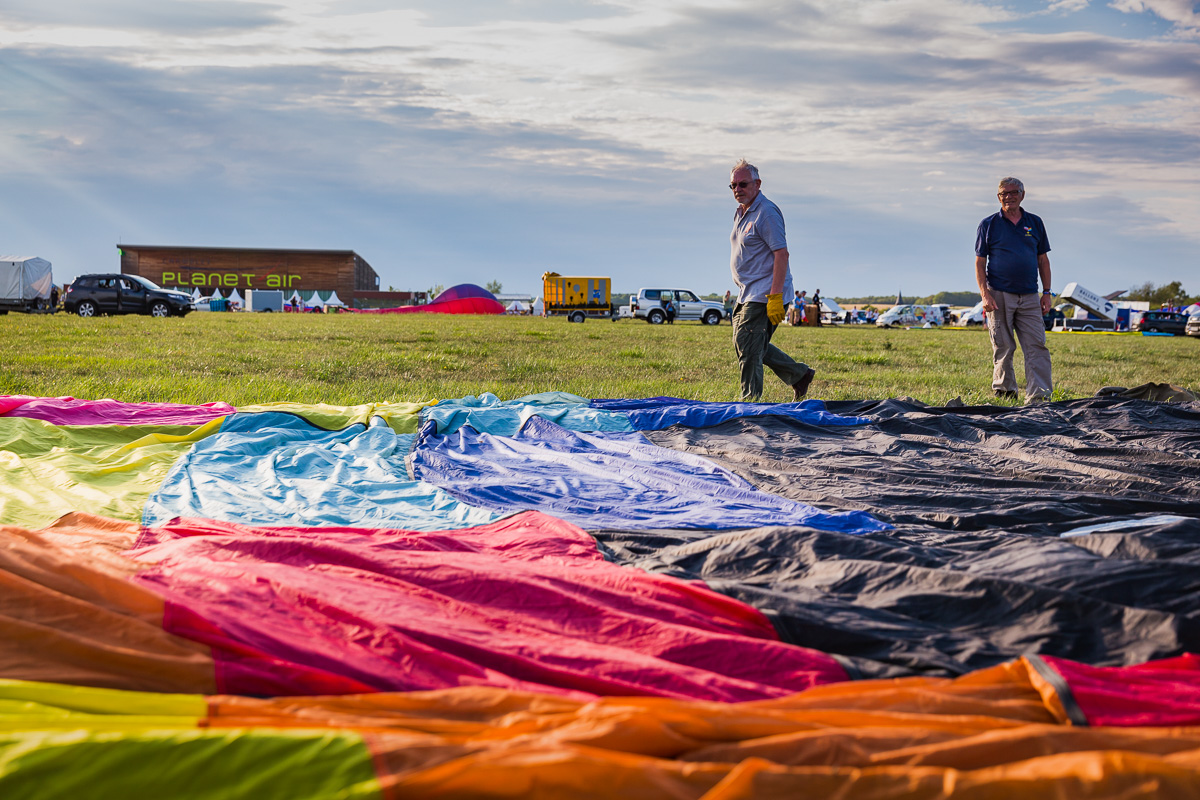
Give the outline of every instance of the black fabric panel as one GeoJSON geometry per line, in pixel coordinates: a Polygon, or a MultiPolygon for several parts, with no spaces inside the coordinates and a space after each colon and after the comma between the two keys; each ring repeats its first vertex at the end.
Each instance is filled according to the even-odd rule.
{"type": "Polygon", "coordinates": [[[866,510],[897,527],[890,532],[857,536],[799,528],[764,528],[713,535],[695,531],[594,531],[609,559],[698,581],[765,611],[785,640],[840,656],[863,678],[918,674],[954,675],[1030,654],[1054,655],[1096,665],[1128,665],[1200,648],[1200,408],[1120,398],[1093,398],[1014,409],[997,407],[930,408],[905,400],[829,404],[831,410],[876,418],[870,427],[830,429],[776,417],[734,420],[712,428],[645,432],[657,444],[708,456],[763,488],[829,510],[866,510]],[[1106,522],[1133,524],[1120,530],[1060,538],[1061,533],[1106,522]]]}
{"type": "Polygon", "coordinates": [[[644,434],[658,445],[705,455],[740,474],[763,489],[828,510],[867,510],[888,523],[956,530],[997,530],[1054,533],[1110,518],[1167,513],[1200,516],[1200,411],[1195,404],[1185,406],[1115,398],[1093,398],[1012,409],[996,407],[930,408],[895,400],[872,403],[830,403],[831,411],[875,416],[877,424],[853,428],[823,428],[780,417],[741,418],[704,430],[676,427],[644,434]]]}

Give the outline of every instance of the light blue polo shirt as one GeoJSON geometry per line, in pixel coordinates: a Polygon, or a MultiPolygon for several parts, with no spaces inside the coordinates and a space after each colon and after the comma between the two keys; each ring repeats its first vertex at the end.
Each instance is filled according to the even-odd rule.
{"type": "MultiPolygon", "coordinates": [[[[784,222],[780,209],[760,192],[745,213],[739,216],[740,206],[735,211],[734,224],[731,236],[731,270],[734,283],[739,289],[737,303],[755,302],[766,303],[772,280],[774,261],[774,252],[787,247],[784,222]]],[[[782,290],[785,305],[793,300],[794,291],[790,266],[782,290]]]]}

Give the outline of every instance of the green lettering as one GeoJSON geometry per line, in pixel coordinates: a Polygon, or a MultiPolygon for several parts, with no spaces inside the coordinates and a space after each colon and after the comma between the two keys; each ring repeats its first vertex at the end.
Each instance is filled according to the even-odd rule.
{"type": "Polygon", "coordinates": [[[220,281],[222,286],[236,288],[238,283],[238,275],[230,273],[220,276],[220,281]]]}
{"type": "Polygon", "coordinates": [[[162,272],[161,283],[164,287],[170,285],[173,283],[181,283],[180,279],[176,272],[162,272]]]}
{"type": "Polygon", "coordinates": [[[270,273],[267,277],[267,282],[266,284],[268,288],[278,288],[282,285],[279,276],[270,273]]]}
{"type": "Polygon", "coordinates": [[[242,277],[246,277],[248,286],[253,286],[254,278],[255,280],[255,275],[251,273],[243,273],[242,277]]]}
{"type": "Polygon", "coordinates": [[[297,275],[288,275],[287,278],[287,288],[292,288],[293,282],[300,280],[301,276],[297,275]]]}

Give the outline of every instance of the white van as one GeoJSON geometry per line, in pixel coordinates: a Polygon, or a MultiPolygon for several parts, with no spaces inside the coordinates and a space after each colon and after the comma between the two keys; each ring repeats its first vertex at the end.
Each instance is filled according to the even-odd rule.
{"type": "Polygon", "coordinates": [[[985,314],[983,310],[983,300],[970,309],[959,313],[957,317],[957,324],[961,326],[983,325],[986,321],[985,314]]]}
{"type": "Polygon", "coordinates": [[[912,304],[894,306],[876,320],[876,327],[890,327],[894,325],[912,327],[920,327],[928,323],[933,326],[942,326],[945,321],[941,305],[928,306],[912,304]]]}

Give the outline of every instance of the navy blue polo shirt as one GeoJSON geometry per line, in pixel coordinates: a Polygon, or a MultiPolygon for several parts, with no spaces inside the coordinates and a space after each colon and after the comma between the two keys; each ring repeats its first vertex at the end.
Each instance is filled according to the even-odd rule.
{"type": "Polygon", "coordinates": [[[988,287],[1000,291],[1019,294],[1038,293],[1038,256],[1051,251],[1042,218],[1022,210],[1022,219],[1016,224],[1011,223],[1000,211],[982,220],[978,228],[975,251],[977,256],[987,258],[986,273],[988,287]]]}

